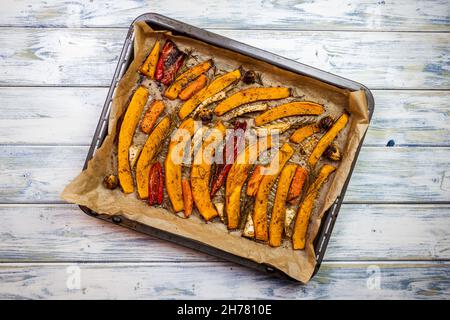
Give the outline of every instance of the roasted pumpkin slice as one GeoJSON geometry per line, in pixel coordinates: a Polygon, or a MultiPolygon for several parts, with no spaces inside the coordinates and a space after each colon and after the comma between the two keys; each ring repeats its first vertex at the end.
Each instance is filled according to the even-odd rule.
{"type": "Polygon", "coordinates": [[[135,130],[139,121],[140,117],[148,98],[149,94],[148,89],[142,86],[135,91],[126,111],[119,133],[118,146],[118,173],[119,181],[124,193],[131,193],[134,191],[133,180],[129,160],[129,149],[131,145],[135,130]]]}
{"type": "Polygon", "coordinates": [[[270,165],[265,169],[271,171],[264,176],[259,186],[256,196],[253,214],[253,219],[255,230],[255,237],[257,240],[266,241],[268,240],[268,231],[267,212],[269,195],[270,191],[284,166],[294,153],[294,151],[288,143],[284,143],[272,160],[270,165]]]}
{"type": "Polygon", "coordinates": [[[336,137],[341,130],[345,127],[348,121],[349,117],[348,113],[344,113],[322,137],[317,144],[311,154],[308,160],[308,164],[312,167],[316,165],[323,153],[336,137]]]}
{"type": "Polygon", "coordinates": [[[241,75],[241,73],[239,69],[233,71],[218,77],[214,80],[206,87],[201,90],[195,94],[188,100],[184,102],[179,111],[178,115],[182,120],[186,117],[198,106],[204,101],[209,98],[215,95],[239,79],[241,75]]]}
{"type": "Polygon", "coordinates": [[[191,143],[190,138],[194,135],[195,123],[192,118],[188,118],[180,124],[179,128],[175,131],[169,144],[168,151],[165,161],[165,177],[166,189],[173,208],[176,213],[184,209],[182,187],[182,161],[184,156],[184,152],[187,144],[191,143]]]}
{"type": "Polygon", "coordinates": [[[260,126],[270,122],[281,118],[293,116],[312,115],[318,115],[323,114],[324,110],[323,106],[312,102],[290,102],[270,109],[267,111],[259,115],[255,119],[255,125],[260,126]]]}
{"type": "Polygon", "coordinates": [[[165,91],[164,96],[172,100],[176,99],[183,88],[190,82],[198,77],[202,74],[210,69],[213,65],[213,60],[208,60],[198,64],[189,69],[179,76],[175,80],[171,86],[165,91]]]}
{"type": "Polygon", "coordinates": [[[293,164],[289,164],[285,166],[280,175],[272,211],[271,219],[269,229],[269,246],[277,247],[281,245],[282,238],[284,227],[285,218],[286,212],[286,201],[289,189],[297,167],[297,165],[293,164]]]}
{"type": "Polygon", "coordinates": [[[298,129],[291,135],[289,139],[293,142],[296,143],[300,143],[307,138],[320,131],[319,125],[315,124],[311,124],[302,127],[298,129]]]}
{"type": "Polygon", "coordinates": [[[294,231],[292,236],[293,246],[294,249],[299,249],[301,250],[305,248],[306,235],[309,222],[316,198],[317,198],[321,187],[327,180],[331,173],[335,171],[336,167],[326,164],[321,167],[321,168],[317,177],[308,189],[305,197],[301,205],[297,215],[294,227],[294,231]]]}
{"type": "Polygon", "coordinates": [[[265,143],[258,143],[247,146],[237,157],[228,174],[226,182],[225,199],[225,207],[228,223],[228,229],[235,229],[239,226],[241,199],[241,191],[244,184],[253,165],[256,161],[259,155],[271,147],[271,140],[270,136],[265,139],[265,143]]]}
{"type": "Polygon", "coordinates": [[[164,117],[158,124],[151,133],[148,138],[142,150],[136,165],[136,181],[139,198],[144,199],[149,197],[148,188],[149,170],[153,160],[156,155],[159,148],[162,144],[162,142],[167,135],[169,131],[170,125],[170,121],[168,117],[164,117]]]}
{"type": "Polygon", "coordinates": [[[245,104],[257,101],[266,100],[273,100],[286,98],[290,96],[290,89],[283,87],[258,87],[256,88],[248,88],[235,93],[218,104],[214,111],[215,111],[216,115],[220,116],[233,109],[245,104]]]}
{"type": "Polygon", "coordinates": [[[160,49],[160,42],[157,40],[150,53],[141,67],[140,66],[139,72],[144,75],[151,79],[154,79],[155,72],[158,61],[160,49]]]}
{"type": "Polygon", "coordinates": [[[208,221],[219,215],[211,199],[209,191],[209,182],[211,174],[211,168],[216,147],[221,143],[225,135],[226,129],[222,122],[218,122],[203,143],[202,146],[195,155],[191,170],[191,186],[194,202],[199,212],[206,221],[208,221]]]}

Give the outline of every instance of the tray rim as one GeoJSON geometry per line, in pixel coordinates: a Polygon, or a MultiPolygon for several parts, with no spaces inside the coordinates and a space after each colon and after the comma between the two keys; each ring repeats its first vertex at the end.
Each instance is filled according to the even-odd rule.
{"type": "MultiPolygon", "coordinates": [[[[88,161],[92,158],[95,151],[100,146],[107,134],[107,126],[113,95],[116,87],[132,60],[134,33],[133,27],[136,22],[143,21],[149,24],[158,25],[161,29],[168,30],[220,47],[240,53],[301,75],[311,77],[334,86],[352,91],[364,90],[368,105],[369,125],[374,111],[375,103],[372,93],[367,87],[360,83],[334,74],[281,56],[214,33],[159,14],[150,12],[141,15],[134,19],[130,25],[104,105],[84,165],[83,170],[87,167],[88,161]]],[[[101,214],[97,213],[85,206],[79,205],[80,209],[90,216],[122,226],[132,230],[162,239],[242,265],[261,271],[297,281],[282,271],[270,265],[257,263],[250,260],[227,252],[186,237],[164,231],[126,218],[122,216],[101,214]]],[[[314,241],[314,247],[316,258],[316,266],[311,278],[317,273],[321,266],[332,231],[343,201],[344,196],[358,158],[366,133],[364,133],[356,152],[349,172],[340,194],[322,218],[321,225],[314,241]]]]}

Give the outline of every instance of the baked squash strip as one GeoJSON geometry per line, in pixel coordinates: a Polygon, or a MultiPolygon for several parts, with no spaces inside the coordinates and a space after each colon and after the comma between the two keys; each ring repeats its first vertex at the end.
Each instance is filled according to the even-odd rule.
{"type": "Polygon", "coordinates": [[[160,48],[160,42],[157,40],[154,45],[150,53],[141,67],[140,66],[139,73],[140,73],[146,76],[151,79],[154,79],[155,72],[158,61],[160,48]]]}
{"type": "Polygon", "coordinates": [[[133,180],[129,160],[129,149],[131,145],[135,130],[139,121],[140,117],[148,98],[149,94],[148,89],[142,86],[135,91],[132,97],[127,109],[120,129],[118,143],[118,175],[119,181],[124,193],[131,193],[134,191],[133,180]]]}
{"type": "Polygon", "coordinates": [[[231,110],[236,108],[244,104],[264,100],[274,100],[286,98],[290,96],[291,92],[289,88],[281,87],[258,87],[256,88],[248,88],[235,93],[218,104],[214,111],[216,115],[220,116],[231,110]]]}
{"type": "Polygon", "coordinates": [[[226,129],[222,122],[218,122],[215,126],[213,131],[205,140],[200,149],[195,155],[191,170],[191,189],[194,202],[199,212],[207,222],[208,221],[219,215],[211,199],[209,192],[209,182],[211,174],[211,169],[214,153],[216,148],[222,141],[225,135],[226,129]]]}
{"type": "Polygon", "coordinates": [[[263,113],[259,115],[255,119],[255,125],[260,126],[273,121],[281,118],[293,116],[314,115],[319,115],[323,113],[324,109],[322,105],[316,103],[310,102],[299,101],[295,102],[291,102],[274,107],[263,113]]]}
{"type": "Polygon", "coordinates": [[[164,139],[169,132],[170,125],[170,121],[168,117],[164,117],[158,124],[149,136],[142,150],[136,165],[136,181],[138,192],[139,197],[142,199],[148,198],[149,193],[148,190],[148,183],[150,166],[152,161],[156,155],[164,139]]]}
{"type": "Polygon", "coordinates": [[[165,91],[164,95],[171,100],[173,100],[177,98],[179,94],[182,90],[187,84],[195,79],[205,72],[209,70],[213,65],[213,60],[208,60],[198,64],[189,69],[179,76],[175,80],[171,86],[165,91]]]}
{"type": "Polygon", "coordinates": [[[205,100],[213,96],[221,91],[236,81],[240,78],[241,74],[239,69],[233,71],[218,77],[209,84],[209,85],[198,92],[188,100],[184,102],[179,111],[178,114],[181,120],[185,118],[198,106],[205,100]]]}
{"type": "Polygon", "coordinates": [[[290,137],[290,141],[296,143],[300,143],[307,138],[316,133],[320,132],[320,127],[316,124],[311,124],[302,127],[296,130],[290,137]]]}
{"type": "Polygon", "coordinates": [[[290,159],[294,152],[291,146],[286,142],[279,150],[272,160],[267,170],[275,171],[265,175],[260,184],[256,196],[253,214],[253,219],[255,230],[255,237],[257,240],[266,241],[268,240],[268,232],[267,213],[269,193],[285,164],[290,159]]]}
{"type": "Polygon", "coordinates": [[[293,248],[301,250],[305,248],[306,235],[309,222],[316,198],[317,198],[321,187],[327,180],[331,173],[335,171],[336,167],[326,164],[321,167],[321,168],[317,177],[313,183],[311,184],[301,205],[297,215],[295,223],[294,230],[292,237],[293,248]]]}
{"type": "Polygon", "coordinates": [[[184,209],[184,205],[182,189],[182,161],[184,157],[184,153],[187,143],[191,142],[190,140],[194,134],[195,128],[195,123],[192,118],[188,118],[180,124],[179,128],[173,133],[172,138],[169,144],[168,151],[164,164],[165,168],[165,177],[166,189],[173,208],[176,213],[184,209]]]}
{"type": "Polygon", "coordinates": [[[326,149],[336,137],[339,132],[345,127],[348,121],[349,117],[348,113],[344,113],[322,137],[317,144],[311,154],[308,160],[308,164],[312,167],[316,165],[323,153],[326,149]]]}
{"type": "Polygon", "coordinates": [[[296,170],[297,166],[296,164],[287,164],[282,171],[279,179],[273,207],[269,229],[269,246],[277,247],[281,245],[282,238],[284,227],[285,218],[286,210],[286,201],[289,189],[296,170]]]}
{"type": "Polygon", "coordinates": [[[250,170],[260,154],[270,148],[271,148],[271,138],[270,136],[264,141],[267,143],[260,143],[258,142],[248,146],[239,154],[231,168],[226,179],[225,202],[225,207],[228,223],[228,229],[235,229],[239,226],[241,199],[241,191],[244,184],[247,179],[250,170]]]}

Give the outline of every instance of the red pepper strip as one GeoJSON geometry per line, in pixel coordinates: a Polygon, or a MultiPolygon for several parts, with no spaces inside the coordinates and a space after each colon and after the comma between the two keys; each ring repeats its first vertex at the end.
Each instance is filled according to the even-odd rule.
{"type": "Polygon", "coordinates": [[[183,64],[186,57],[185,53],[180,52],[174,63],[173,63],[164,70],[164,74],[162,80],[161,78],[161,83],[168,85],[172,83],[178,71],[183,64]]]}
{"type": "Polygon", "coordinates": [[[163,179],[162,168],[161,163],[157,162],[152,164],[149,171],[149,204],[154,205],[156,204],[161,205],[163,200],[163,179]]]}
{"type": "Polygon", "coordinates": [[[227,139],[226,143],[223,150],[223,162],[224,163],[217,165],[214,176],[212,184],[211,193],[212,198],[216,193],[222,186],[224,183],[228,173],[232,167],[233,163],[236,159],[239,148],[244,141],[244,135],[242,134],[236,135],[236,131],[239,130],[245,131],[247,126],[247,122],[240,122],[236,121],[234,127],[235,133],[227,139]],[[233,149],[233,153],[229,153],[227,154],[226,150],[230,148],[229,145],[232,144],[233,149]]]}
{"type": "Polygon", "coordinates": [[[163,78],[165,66],[165,62],[166,62],[169,55],[173,50],[175,46],[175,45],[171,40],[167,40],[164,45],[156,67],[155,74],[155,80],[159,81],[163,78]]]}
{"type": "Polygon", "coordinates": [[[177,48],[177,47],[171,40],[167,40],[164,45],[156,67],[155,74],[155,80],[159,81],[165,85],[169,85],[175,78],[176,74],[180,68],[183,64],[186,57],[186,54],[177,48]]]}

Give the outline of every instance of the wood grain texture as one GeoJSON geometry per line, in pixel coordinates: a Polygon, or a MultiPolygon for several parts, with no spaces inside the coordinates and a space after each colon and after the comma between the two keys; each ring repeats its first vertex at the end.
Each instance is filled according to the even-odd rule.
{"type": "Polygon", "coordinates": [[[0,144],[51,144],[62,145],[66,144],[79,145],[90,145],[108,90],[107,88],[45,88],[31,87],[23,88],[18,87],[8,88],[0,88],[0,102],[2,113],[0,120],[0,144]]]}
{"type": "MultiPolygon", "coordinates": [[[[0,104],[2,108],[2,115],[0,119],[0,144],[32,144],[61,145],[89,145],[91,141],[108,89],[104,88],[91,88],[13,87],[9,88],[3,87],[0,91],[0,104]]],[[[450,91],[409,91],[373,90],[376,103],[375,111],[364,144],[374,146],[385,146],[390,139],[394,140],[396,145],[411,146],[437,146],[450,145],[450,115],[448,111],[450,103],[450,91]]]]}
{"type": "MultiPolygon", "coordinates": [[[[429,148],[381,147],[369,147],[362,149],[349,186],[346,194],[345,201],[366,203],[375,202],[415,202],[450,201],[450,148],[444,147],[429,148]]],[[[37,203],[60,202],[59,195],[67,183],[80,172],[84,162],[88,147],[71,146],[67,147],[43,146],[0,146],[0,203],[37,203]]]]}
{"type": "MultiPolygon", "coordinates": [[[[90,262],[175,262],[198,261],[209,262],[222,260],[217,258],[108,223],[87,216],[76,205],[0,205],[0,214],[2,224],[0,228],[0,262],[75,262],[79,261],[90,262]]],[[[346,204],[342,207],[326,253],[325,260],[341,261],[350,260],[356,261],[381,260],[450,260],[450,205],[380,205],[346,204]]]]}
{"type": "Polygon", "coordinates": [[[343,3],[337,0],[317,1],[302,1],[298,0],[284,1],[271,0],[267,1],[255,0],[244,1],[230,0],[223,2],[200,0],[191,1],[191,6],[182,6],[178,0],[167,0],[163,2],[154,0],[125,0],[112,3],[106,0],[86,1],[79,0],[73,1],[42,0],[31,3],[25,0],[4,0],[0,17],[0,22],[2,26],[71,27],[128,27],[134,18],[145,12],[156,12],[201,27],[213,28],[272,29],[276,28],[310,30],[376,30],[391,31],[395,30],[410,31],[450,31],[448,2],[444,0],[416,1],[406,0],[368,2],[360,0],[343,3]]]}
{"type": "MultiPolygon", "coordinates": [[[[362,83],[373,89],[450,89],[450,49],[448,45],[450,33],[429,34],[425,33],[347,32],[316,31],[312,32],[257,30],[215,30],[217,33],[254,46],[340,75],[362,83]]],[[[2,70],[0,77],[0,86],[70,86],[109,86],[126,33],[126,29],[67,29],[3,28],[0,34],[0,55],[2,63],[2,70]]]]}
{"type": "Polygon", "coordinates": [[[113,299],[265,299],[348,299],[357,297],[361,299],[448,299],[450,292],[450,270],[448,262],[421,263],[325,263],[315,278],[305,286],[289,280],[280,279],[228,263],[217,262],[205,263],[194,263],[190,263],[100,264],[84,263],[79,265],[67,264],[0,264],[0,298],[17,299],[98,299],[102,298],[113,299]],[[74,289],[73,275],[77,272],[72,268],[79,266],[80,284],[79,289],[74,289]]]}

